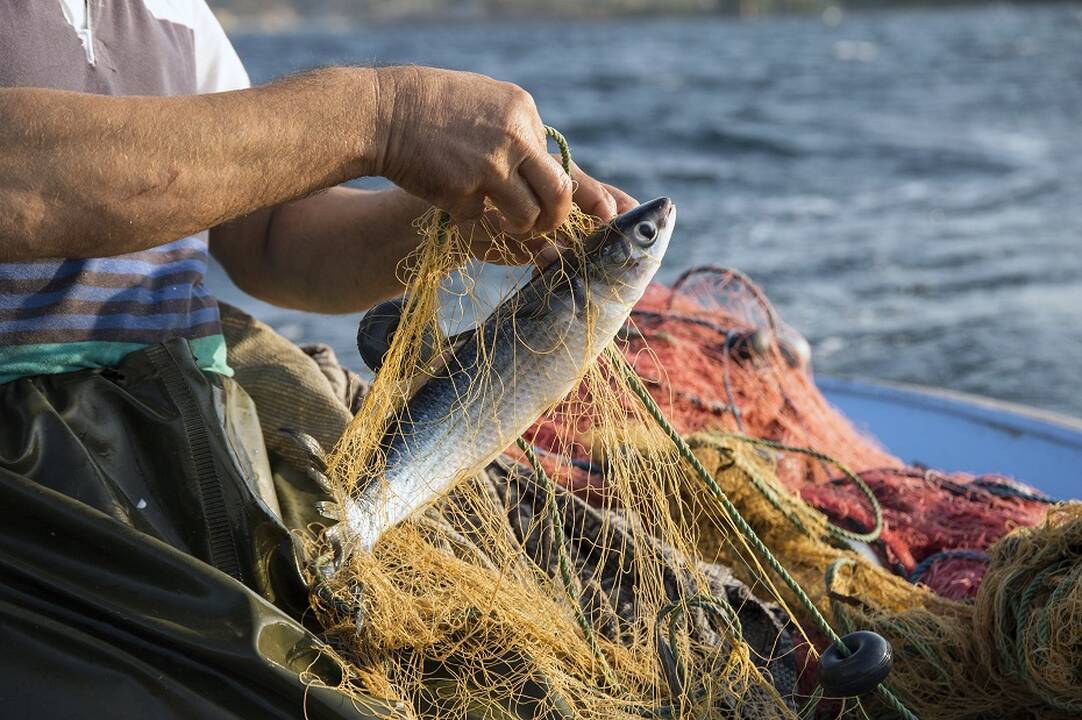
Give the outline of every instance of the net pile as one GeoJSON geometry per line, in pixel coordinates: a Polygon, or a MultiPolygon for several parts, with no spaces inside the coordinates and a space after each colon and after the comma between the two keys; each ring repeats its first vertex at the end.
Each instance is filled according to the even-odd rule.
{"type": "MultiPolygon", "coordinates": [[[[924,584],[944,597],[961,600],[974,597],[988,565],[988,548],[1014,528],[1035,526],[1045,517],[1049,502],[1020,489],[1004,495],[1001,488],[1014,488],[1000,477],[942,473],[918,468],[886,468],[858,473],[875,494],[883,509],[884,527],[877,548],[881,560],[898,574],[924,584]]],[[[823,484],[810,484],[800,489],[801,498],[836,521],[863,525],[871,521],[870,514],[862,500],[848,484],[835,479],[823,484]]]]}
{"type": "MultiPolygon", "coordinates": [[[[589,405],[566,401],[554,413],[563,427],[576,427],[575,417],[588,420],[593,433],[588,449],[608,457],[607,502],[589,506],[557,487],[540,468],[503,472],[495,482],[492,469],[472,468],[453,491],[423,514],[384,533],[372,552],[354,553],[347,568],[328,578],[312,573],[315,611],[337,645],[356,665],[355,681],[368,692],[399,699],[410,712],[427,717],[665,717],[694,712],[749,718],[792,717],[801,700],[794,695],[795,676],[787,614],[736,580],[727,568],[697,559],[693,526],[673,515],[668,501],[687,474],[662,433],[614,376],[613,355],[584,368],[582,382],[591,399],[589,405]],[[640,439],[635,452],[624,452],[627,433],[640,439]]],[[[327,472],[341,507],[380,474],[385,420],[407,410],[411,392],[446,351],[438,327],[438,296],[449,287],[467,288],[462,299],[469,301],[469,279],[458,274],[470,242],[435,216],[421,221],[426,239],[407,271],[408,299],[393,342],[358,415],[329,460],[327,472]]],[[[310,555],[324,558],[333,552],[333,529],[316,540],[310,555]]],[[[479,442],[478,428],[456,428],[459,442],[479,442]]],[[[503,391],[495,387],[471,387],[465,401],[503,391]]],[[[584,237],[582,226],[562,229],[567,237],[584,237]]]]}
{"type": "MultiPolygon", "coordinates": [[[[972,598],[987,566],[987,547],[1014,528],[1032,526],[1043,519],[1049,503],[1035,491],[1003,477],[950,474],[905,466],[830,406],[814,384],[806,342],[780,319],[762,291],[740,272],[715,268],[699,268],[685,273],[670,289],[656,284],[637,306],[623,338],[623,352],[674,424],[683,433],[702,431],[738,432],[792,446],[813,448],[853,470],[872,490],[883,510],[883,528],[874,547],[881,561],[900,575],[919,580],[948,598],[972,598]]],[[[856,530],[874,525],[873,511],[859,489],[839,474],[838,467],[802,453],[780,454],[775,473],[783,485],[842,526],[856,530]]],[[[589,496],[602,491],[603,468],[576,441],[560,444],[556,439],[567,435],[550,416],[534,426],[533,441],[547,454],[569,453],[575,460],[573,472],[561,479],[589,496]]],[[[589,433],[580,427],[576,437],[589,433]]]]}
{"type": "MultiPolygon", "coordinates": [[[[890,680],[905,702],[920,718],[1072,718],[1082,709],[1082,544],[1082,503],[1055,505],[1039,525],[1014,531],[989,548],[989,568],[971,603],[949,600],[866,561],[853,552],[824,541],[814,528],[826,518],[806,504],[791,503],[779,509],[755,489],[756,482],[769,481],[770,462],[740,443],[705,434],[692,437],[695,450],[742,513],[840,631],[870,629],[891,640],[896,658],[890,680]]],[[[724,563],[729,557],[723,540],[704,532],[699,543],[702,556],[724,563]]],[[[680,497],[682,504],[693,507],[703,504],[702,496],[692,487],[680,497]]],[[[733,569],[740,576],[739,563],[733,569]]]]}
{"type": "MultiPolygon", "coordinates": [[[[757,289],[739,274],[710,270],[687,275],[672,290],[653,286],[610,352],[585,369],[580,387],[545,415],[495,467],[469,469],[451,492],[411,519],[385,532],[371,552],[356,552],[336,575],[310,570],[315,614],[350,668],[348,683],[399,702],[405,718],[599,718],[887,716],[897,713],[873,698],[820,699],[813,668],[825,641],[818,612],[835,626],[877,630],[893,642],[897,660],[891,684],[922,718],[977,717],[995,707],[1006,717],[1030,717],[1035,706],[1061,714],[1078,703],[1079,542],[1082,519],[1076,507],[1055,511],[1044,524],[989,547],[1013,527],[1038,524],[1049,506],[1034,494],[993,479],[950,477],[907,469],[828,406],[810,379],[806,344],[778,318],[757,289]],[[709,472],[714,488],[706,487],[621,379],[630,365],[709,472]],[[945,598],[854,551],[845,538],[881,537],[875,544],[884,560],[954,596],[978,594],[975,606],[945,598]],[[933,556],[951,548],[988,553],[990,563],[982,584],[983,559],[933,556]],[[950,506],[967,520],[946,523],[930,514],[950,506]],[[766,543],[765,555],[740,528],[745,519],[766,543]],[[782,565],[804,590],[778,580],[782,565]],[[987,676],[1001,681],[995,692],[987,691],[987,676]]],[[[459,270],[469,251],[468,241],[434,215],[420,225],[427,238],[407,269],[407,304],[397,333],[364,404],[324,469],[340,507],[381,475],[383,430],[449,348],[439,333],[439,293],[450,285],[471,287],[459,270]]],[[[308,538],[310,557],[326,559],[334,553],[333,526],[308,538]]],[[[582,238],[587,222],[578,215],[563,235],[582,238]]],[[[461,442],[475,441],[476,428],[462,427],[461,442]]],[[[470,397],[500,389],[470,388],[470,397]]]]}

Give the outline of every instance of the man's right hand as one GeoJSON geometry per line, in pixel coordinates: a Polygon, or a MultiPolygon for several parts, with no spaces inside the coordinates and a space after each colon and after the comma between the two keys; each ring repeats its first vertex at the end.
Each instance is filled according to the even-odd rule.
{"type": "Polygon", "coordinates": [[[482,217],[487,197],[502,217],[502,230],[517,235],[546,232],[558,226],[571,211],[572,181],[548,152],[545,130],[532,97],[519,86],[472,73],[421,67],[393,67],[377,70],[380,117],[376,131],[375,174],[386,177],[405,190],[450,213],[454,221],[464,224],[482,217]]]}

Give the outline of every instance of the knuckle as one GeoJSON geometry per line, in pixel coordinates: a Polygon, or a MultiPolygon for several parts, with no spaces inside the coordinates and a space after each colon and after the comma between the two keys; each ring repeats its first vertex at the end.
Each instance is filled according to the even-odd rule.
{"type": "Polygon", "coordinates": [[[532,112],[536,110],[536,103],[531,93],[521,87],[516,85],[516,98],[526,109],[532,112]]]}
{"type": "Polygon", "coordinates": [[[502,84],[505,90],[514,101],[524,102],[530,97],[528,92],[518,84],[511,82],[503,82],[502,84]]]}
{"type": "Polygon", "coordinates": [[[510,117],[531,120],[537,116],[536,104],[531,94],[520,86],[512,83],[507,83],[506,88],[508,99],[506,106],[506,111],[510,117]]]}

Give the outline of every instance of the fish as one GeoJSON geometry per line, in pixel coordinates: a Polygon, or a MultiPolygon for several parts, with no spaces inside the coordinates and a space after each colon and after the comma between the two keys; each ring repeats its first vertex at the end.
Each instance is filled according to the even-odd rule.
{"type": "MultiPolygon", "coordinates": [[[[585,239],[582,250],[567,250],[493,310],[483,323],[455,338],[455,345],[441,370],[431,374],[389,424],[381,444],[385,461],[381,476],[365,480],[344,505],[327,514],[340,521],[331,530],[340,559],[358,551],[371,551],[382,534],[452,488],[456,481],[474,475],[499,456],[541,416],[574,390],[591,364],[621,330],[661,264],[675,225],[675,205],[669,198],[659,198],[621,214],[585,239]]],[[[403,306],[392,301],[391,311],[378,307],[370,311],[377,334],[392,332],[397,323],[391,316],[403,306]]],[[[362,356],[380,361],[384,352],[362,347],[362,356]]],[[[364,319],[359,338],[366,337],[364,319]]]]}

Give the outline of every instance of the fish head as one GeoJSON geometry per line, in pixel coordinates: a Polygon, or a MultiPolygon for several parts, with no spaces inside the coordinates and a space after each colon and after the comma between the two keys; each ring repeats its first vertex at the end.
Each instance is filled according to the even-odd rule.
{"type": "Polygon", "coordinates": [[[639,299],[660,265],[669,243],[675,223],[675,204],[668,198],[662,197],[638,206],[620,215],[585,241],[586,273],[592,287],[601,287],[623,304],[632,304],[639,299]]]}

